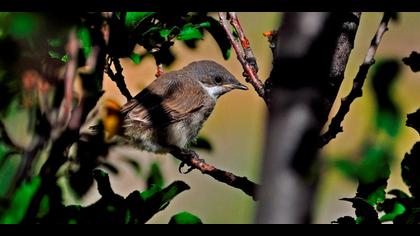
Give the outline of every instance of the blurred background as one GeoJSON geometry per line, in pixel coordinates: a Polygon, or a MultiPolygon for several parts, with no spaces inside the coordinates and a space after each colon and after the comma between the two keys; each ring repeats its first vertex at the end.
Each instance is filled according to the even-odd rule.
{"type": "MultiPolygon", "coordinates": [[[[121,170],[118,175],[109,174],[114,191],[124,197],[136,189],[143,190],[146,185],[144,178],[151,163],[157,161],[161,166],[166,184],[176,180],[182,180],[191,186],[190,190],[181,194],[174,199],[165,210],[155,215],[149,223],[167,223],[171,216],[182,211],[188,211],[200,217],[204,223],[252,223],[256,206],[255,202],[241,191],[219,182],[195,170],[185,175],[178,172],[179,162],[168,155],[157,155],[139,151],[126,147],[116,147],[111,150],[109,160],[121,170]],[[143,170],[137,175],[128,165],[120,160],[124,157],[134,158],[140,162],[143,170]]],[[[235,91],[222,97],[200,134],[208,139],[213,145],[213,152],[201,151],[199,156],[219,168],[232,172],[240,176],[246,176],[254,182],[260,182],[259,170],[262,158],[265,128],[266,106],[249,84],[249,91],[235,91]]],[[[341,158],[357,159],[362,145],[367,137],[375,126],[375,102],[369,75],[364,88],[364,96],[355,101],[343,123],[344,132],[324,147],[320,154],[324,164],[316,202],[315,223],[328,223],[344,215],[355,215],[350,203],[339,201],[340,198],[354,196],[358,184],[328,164],[330,160],[341,158]]],[[[400,124],[402,128],[394,140],[395,146],[393,155],[397,158],[393,162],[391,177],[389,181],[388,189],[399,188],[405,190],[401,177],[400,163],[405,153],[409,151],[418,138],[414,130],[404,126],[406,114],[414,112],[420,106],[420,78],[406,66],[402,66],[396,82],[392,87],[392,98],[398,106],[403,117],[400,124]]],[[[414,50],[420,50],[420,31],[413,30],[420,21],[420,13],[399,13],[399,21],[390,23],[389,30],[385,35],[377,53],[376,60],[395,58],[400,61],[414,50]]],[[[262,33],[278,28],[281,17],[280,13],[243,13],[237,13],[242,26],[257,59],[260,78],[265,80],[270,73],[272,57],[267,40],[262,33]]],[[[228,68],[243,83],[242,68],[233,51],[229,60],[225,61],[214,39],[206,32],[204,39],[198,42],[196,50],[189,49],[181,41],[176,41],[173,51],[177,59],[166,71],[177,70],[191,62],[204,59],[219,62],[228,68]]],[[[352,80],[357,72],[381,18],[382,13],[363,13],[352,53],[346,71],[344,81],[339,93],[340,98],[348,93],[352,85],[352,80]]],[[[155,78],[155,60],[149,56],[137,66],[130,59],[122,60],[123,72],[129,90],[134,96],[155,78]]],[[[21,144],[26,144],[30,141],[24,131],[25,114],[18,114],[13,119],[5,120],[11,136],[21,144]]],[[[111,99],[123,106],[125,99],[120,93],[114,82],[105,78],[103,86],[105,93],[100,102],[111,99]]],[[[94,202],[100,197],[94,185],[87,195],[79,201],[72,194],[70,190],[66,191],[66,205],[75,203],[86,205],[94,202]]],[[[339,106],[339,99],[335,104],[330,115],[334,115],[339,106]]]]}

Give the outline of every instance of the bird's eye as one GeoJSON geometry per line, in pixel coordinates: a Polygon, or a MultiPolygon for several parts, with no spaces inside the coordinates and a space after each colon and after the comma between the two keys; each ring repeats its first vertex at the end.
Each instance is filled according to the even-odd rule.
{"type": "Polygon", "coordinates": [[[222,82],[222,78],[218,76],[216,77],[214,78],[216,79],[214,79],[217,84],[221,84],[222,82]]]}

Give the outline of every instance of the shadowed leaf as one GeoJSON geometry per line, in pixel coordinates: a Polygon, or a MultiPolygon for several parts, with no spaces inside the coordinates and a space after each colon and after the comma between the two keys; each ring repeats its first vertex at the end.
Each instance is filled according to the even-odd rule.
{"type": "Polygon", "coordinates": [[[341,217],[336,220],[337,221],[333,221],[330,223],[341,224],[356,224],[356,222],[354,218],[349,216],[343,216],[345,217],[341,217]]]}
{"type": "Polygon", "coordinates": [[[212,36],[216,41],[222,53],[224,59],[227,60],[230,58],[231,50],[231,45],[223,28],[217,20],[211,17],[207,17],[206,19],[209,23],[211,27],[206,28],[206,29],[212,36]]]}
{"type": "Polygon", "coordinates": [[[198,138],[191,143],[191,147],[193,148],[204,149],[202,150],[212,151],[213,149],[213,148],[210,142],[207,138],[200,136],[198,138]]]}
{"type": "Polygon", "coordinates": [[[420,71],[420,54],[414,51],[413,50],[409,57],[406,57],[402,59],[403,63],[410,67],[413,72],[416,72],[420,71]]]}
{"type": "Polygon", "coordinates": [[[410,153],[406,153],[404,158],[402,162],[401,163],[401,169],[402,173],[401,173],[403,180],[408,187],[412,195],[417,198],[420,198],[420,142],[417,142],[413,147],[410,153]]]}
{"type": "Polygon", "coordinates": [[[357,224],[380,224],[380,222],[378,218],[378,215],[373,206],[371,206],[368,202],[363,199],[359,198],[342,198],[344,199],[339,199],[342,200],[352,202],[352,207],[355,208],[356,216],[357,216],[356,221],[357,224]]]}
{"type": "Polygon", "coordinates": [[[420,109],[419,109],[415,112],[407,115],[407,118],[406,125],[415,129],[419,134],[420,136],[420,109]]]}

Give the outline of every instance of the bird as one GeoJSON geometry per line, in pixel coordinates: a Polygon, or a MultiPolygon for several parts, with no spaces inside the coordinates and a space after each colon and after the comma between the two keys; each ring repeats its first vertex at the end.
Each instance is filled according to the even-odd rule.
{"type": "Polygon", "coordinates": [[[249,90],[246,86],[242,84],[223,66],[211,60],[194,61],[181,69],[165,73],[157,78],[150,84],[121,107],[121,119],[122,119],[120,131],[115,136],[117,142],[121,142],[142,150],[155,153],[169,153],[175,148],[183,149],[196,138],[204,123],[209,117],[214,109],[218,99],[224,94],[236,89],[243,90],[249,90]]]}

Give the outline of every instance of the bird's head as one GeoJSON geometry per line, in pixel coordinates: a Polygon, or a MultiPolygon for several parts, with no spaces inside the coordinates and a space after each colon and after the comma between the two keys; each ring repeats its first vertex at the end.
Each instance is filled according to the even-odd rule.
{"type": "Polygon", "coordinates": [[[193,78],[198,80],[200,83],[207,91],[212,97],[217,98],[226,93],[230,91],[235,89],[248,90],[246,86],[240,83],[227,69],[221,65],[213,61],[204,60],[200,61],[194,62],[185,67],[185,70],[187,70],[191,73],[193,73],[193,78]]]}

